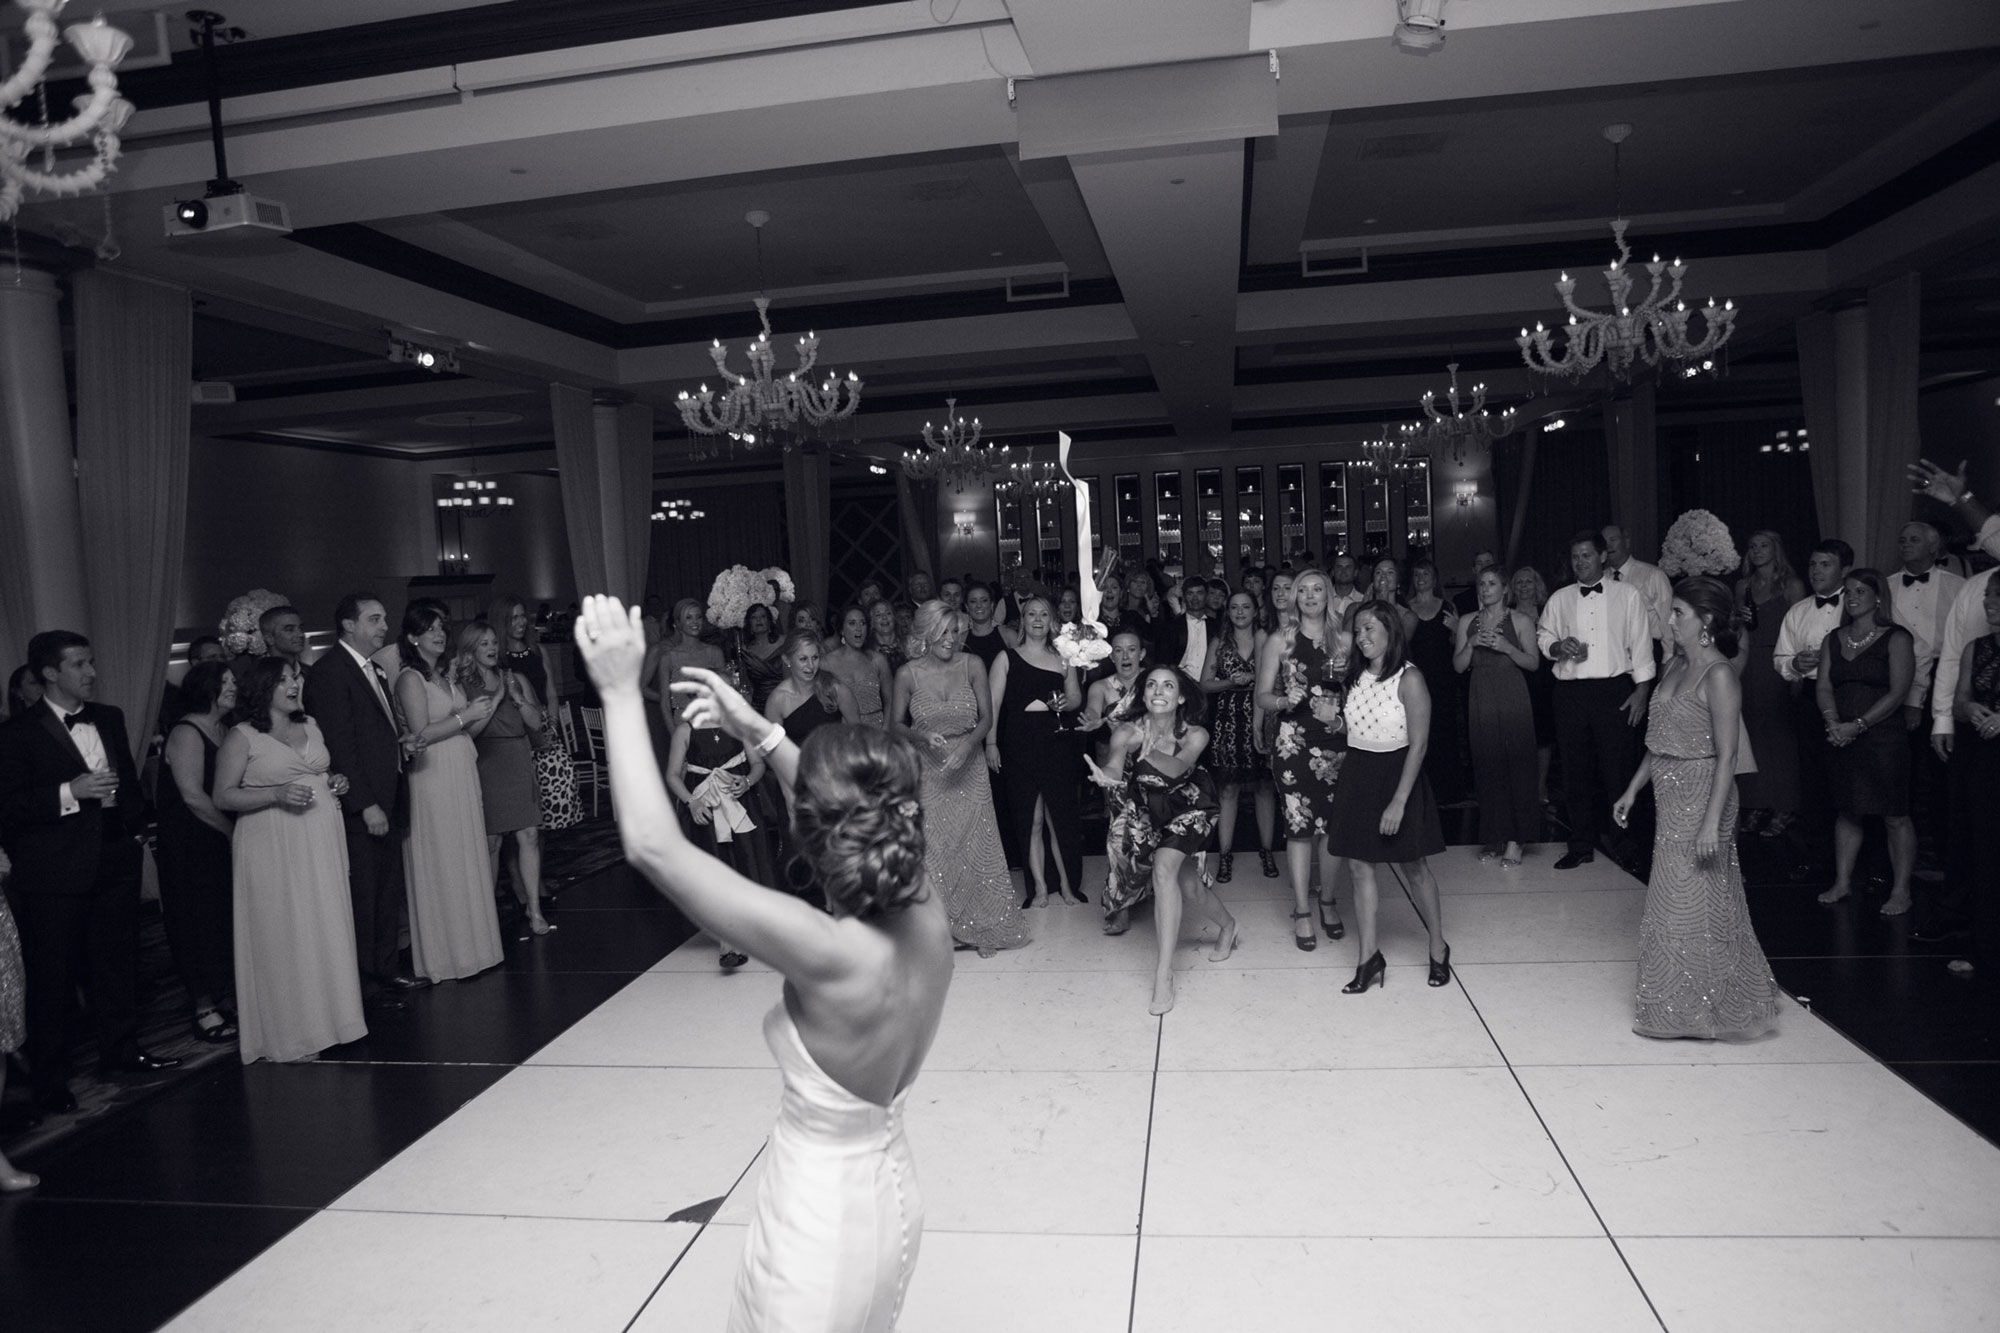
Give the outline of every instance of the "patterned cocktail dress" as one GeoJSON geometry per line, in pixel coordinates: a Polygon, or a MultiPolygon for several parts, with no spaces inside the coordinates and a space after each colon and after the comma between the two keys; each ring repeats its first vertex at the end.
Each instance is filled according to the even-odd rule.
{"type": "Polygon", "coordinates": [[[1770,969],[1749,920],[1735,838],[1738,801],[1733,785],[1721,816],[1717,856],[1705,863],[1696,858],[1696,843],[1716,778],[1717,752],[1710,712],[1696,681],[1667,703],[1652,702],[1646,745],[1651,754],[1657,827],[1651,877],[1642,919],[1634,1031],[1646,1036],[1747,1039],[1776,1028],[1777,1000],[1770,969]]]}
{"type": "Polygon", "coordinates": [[[1294,633],[1291,648],[1279,665],[1274,692],[1296,703],[1280,712],[1272,753],[1272,764],[1288,839],[1325,836],[1332,811],[1335,790],[1347,752],[1344,724],[1338,720],[1344,700],[1345,652],[1330,653],[1301,629],[1294,633]],[[1328,724],[1315,717],[1311,705],[1316,696],[1334,704],[1336,721],[1328,724]]]}

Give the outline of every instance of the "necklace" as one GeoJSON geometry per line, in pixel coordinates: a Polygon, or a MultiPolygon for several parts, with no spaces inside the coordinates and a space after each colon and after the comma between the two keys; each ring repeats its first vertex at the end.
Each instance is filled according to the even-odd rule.
{"type": "Polygon", "coordinates": [[[1878,626],[1861,638],[1854,638],[1851,625],[1843,634],[1850,648],[1857,652],[1863,650],[1884,632],[1886,627],[1878,626]]]}

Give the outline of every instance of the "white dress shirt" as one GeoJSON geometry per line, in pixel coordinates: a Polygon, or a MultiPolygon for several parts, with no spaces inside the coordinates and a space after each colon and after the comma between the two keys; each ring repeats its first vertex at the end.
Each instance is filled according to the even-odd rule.
{"type": "Polygon", "coordinates": [[[1921,708],[1926,700],[1930,683],[1930,675],[1942,638],[1944,626],[1964,579],[1940,566],[1933,566],[1926,574],[1913,577],[1901,570],[1886,575],[1895,622],[1913,634],[1915,665],[1910,693],[1906,701],[1908,706],[1921,708]]]}
{"type": "Polygon", "coordinates": [[[1369,594],[1357,585],[1347,594],[1343,595],[1336,592],[1330,592],[1327,616],[1332,621],[1338,623],[1344,620],[1347,610],[1369,599],[1369,594]]]}
{"type": "Polygon", "coordinates": [[[1990,556],[2000,560],[2000,512],[1989,516],[1981,526],[1975,536],[1974,541],[1975,546],[1990,556]]]}
{"type": "Polygon", "coordinates": [[[1670,580],[1659,567],[1629,556],[1624,564],[1614,569],[1606,568],[1605,579],[1626,583],[1638,589],[1646,603],[1652,636],[1656,641],[1665,642],[1673,594],[1670,580]]]}
{"type": "Polygon", "coordinates": [[[343,639],[337,642],[359,666],[364,676],[369,682],[393,727],[400,732],[401,727],[387,694],[383,676],[378,674],[379,668],[372,660],[364,656],[343,639]]]}
{"type": "Polygon", "coordinates": [[[1839,626],[1843,612],[1841,593],[1831,594],[1831,605],[1820,606],[1818,595],[1810,593],[1788,609],[1782,621],[1774,652],[1774,664],[1782,677],[1791,682],[1817,679],[1817,667],[1808,673],[1797,670],[1793,659],[1800,652],[1820,653],[1826,636],[1839,626]]]}
{"type": "Polygon", "coordinates": [[[1986,587],[1999,571],[1987,570],[1966,580],[1953,601],[1938,645],[1936,686],[1932,696],[1932,734],[1950,736],[1954,731],[1953,700],[1965,646],[1988,633],[1983,601],[1986,587]]]}
{"type": "MultiPolygon", "coordinates": [[[[72,728],[67,728],[70,739],[77,747],[88,769],[92,772],[108,771],[112,766],[101,735],[93,723],[81,722],[72,728]]],[[[70,783],[66,782],[59,787],[60,817],[67,817],[81,811],[81,803],[73,794],[70,783]]],[[[59,722],[66,724],[71,714],[65,712],[52,700],[45,697],[43,701],[59,722]]],[[[104,808],[116,807],[116,793],[100,802],[104,808]]]]}
{"type": "Polygon", "coordinates": [[[1636,684],[1651,681],[1655,674],[1650,617],[1645,599],[1634,585],[1606,577],[1595,587],[1601,590],[1585,597],[1581,584],[1571,583],[1554,591],[1540,617],[1537,638],[1542,655],[1553,663],[1553,677],[1559,681],[1610,679],[1629,674],[1636,684]],[[1582,661],[1555,659],[1552,646],[1564,638],[1576,638],[1590,650],[1582,661]]]}
{"type": "Polygon", "coordinates": [[[1184,613],[1187,643],[1179,666],[1192,678],[1197,680],[1201,678],[1208,647],[1206,621],[1204,617],[1184,613]]]}

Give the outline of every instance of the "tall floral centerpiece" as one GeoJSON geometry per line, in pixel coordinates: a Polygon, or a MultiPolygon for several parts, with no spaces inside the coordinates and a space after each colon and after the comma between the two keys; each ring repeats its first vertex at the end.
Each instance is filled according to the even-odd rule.
{"type": "Polygon", "coordinates": [[[259,620],[264,613],[274,607],[289,605],[289,599],[283,594],[260,588],[250,591],[232,600],[218,626],[219,634],[225,649],[232,656],[263,657],[268,649],[259,629],[259,620]]]}
{"type": "Polygon", "coordinates": [[[743,564],[736,564],[718,573],[708,595],[706,616],[711,623],[721,628],[741,632],[749,607],[764,604],[777,614],[775,602],[786,603],[796,601],[796,588],[789,574],[777,565],[754,571],[743,564]]]}
{"type": "Polygon", "coordinates": [[[1728,528],[1716,515],[1704,509],[1692,509],[1680,515],[1670,527],[1665,539],[1659,564],[1662,571],[1674,579],[1697,575],[1724,576],[1733,573],[1740,567],[1741,559],[1728,528]]]}

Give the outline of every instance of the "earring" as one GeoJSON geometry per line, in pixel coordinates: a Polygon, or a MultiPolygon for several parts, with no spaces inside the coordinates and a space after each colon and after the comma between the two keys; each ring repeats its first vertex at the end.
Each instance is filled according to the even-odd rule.
{"type": "Polygon", "coordinates": [[[1711,634],[1704,628],[1699,637],[1699,642],[1701,646],[1709,646],[1711,642],[1711,634]]]}

